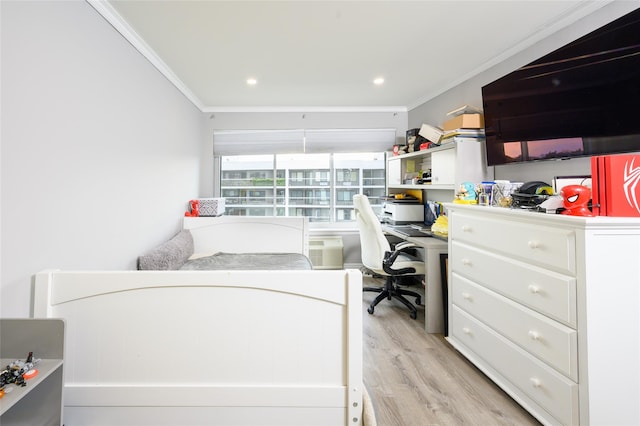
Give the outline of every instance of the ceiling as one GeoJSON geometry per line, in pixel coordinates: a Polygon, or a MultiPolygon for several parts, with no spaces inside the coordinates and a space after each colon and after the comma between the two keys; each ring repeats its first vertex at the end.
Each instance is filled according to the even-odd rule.
{"type": "Polygon", "coordinates": [[[607,3],[603,1],[562,0],[542,1],[414,1],[234,1],[86,0],[100,13],[181,90],[201,111],[292,110],[409,110],[525,48],[607,3]],[[373,80],[379,77],[385,78],[382,85],[374,85],[373,80]],[[257,84],[248,86],[247,78],[256,78],[257,84]]]}

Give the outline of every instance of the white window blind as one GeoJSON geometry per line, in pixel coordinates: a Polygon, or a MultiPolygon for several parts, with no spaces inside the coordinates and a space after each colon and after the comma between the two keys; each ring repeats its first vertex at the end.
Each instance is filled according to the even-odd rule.
{"type": "Polygon", "coordinates": [[[391,150],[396,140],[396,129],[292,129],[290,130],[226,130],[214,131],[214,156],[301,153],[330,153],[353,152],[382,152],[391,150]]]}
{"type": "Polygon", "coordinates": [[[305,131],[306,140],[305,147],[305,153],[324,153],[367,152],[382,152],[391,150],[396,140],[396,133],[395,129],[310,129],[305,131]]]}
{"type": "Polygon", "coordinates": [[[304,131],[299,129],[294,130],[228,130],[214,131],[214,155],[226,156],[233,155],[249,155],[272,154],[295,153],[302,153],[304,148],[303,144],[304,136],[304,131]]]}

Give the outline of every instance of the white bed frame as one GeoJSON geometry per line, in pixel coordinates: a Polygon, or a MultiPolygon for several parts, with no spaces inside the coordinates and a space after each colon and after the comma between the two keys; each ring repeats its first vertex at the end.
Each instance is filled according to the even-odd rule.
{"type": "Polygon", "coordinates": [[[302,217],[255,217],[233,216],[222,216],[218,217],[184,217],[183,228],[191,231],[194,241],[194,256],[208,255],[222,251],[232,253],[300,253],[309,256],[309,241],[308,218],[302,217]]]}
{"type": "Polygon", "coordinates": [[[363,384],[362,376],[362,276],[358,270],[308,271],[114,271],[92,272],[44,271],[36,275],[33,310],[35,318],[63,318],[67,324],[64,366],[64,425],[278,425],[361,425],[363,384]]]}
{"type": "MultiPolygon", "coordinates": [[[[66,323],[64,371],[64,422],[66,426],[116,425],[181,425],[362,425],[362,274],[356,270],[275,271],[44,271],[35,276],[33,311],[35,318],[63,318],[66,323]]],[[[221,251],[240,253],[255,252],[285,252],[308,253],[307,218],[253,218],[223,217],[184,218],[184,228],[192,231],[196,253],[209,254],[221,251]]]]}

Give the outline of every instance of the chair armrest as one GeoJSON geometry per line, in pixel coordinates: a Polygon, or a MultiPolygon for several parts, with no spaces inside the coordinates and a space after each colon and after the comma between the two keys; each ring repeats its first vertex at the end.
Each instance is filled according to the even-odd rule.
{"type": "Polygon", "coordinates": [[[396,250],[394,251],[403,251],[401,250],[408,248],[414,247],[418,246],[414,243],[406,241],[405,241],[395,245],[394,249],[396,250]]]}
{"type": "Polygon", "coordinates": [[[384,257],[382,266],[384,271],[390,275],[401,275],[415,273],[416,269],[412,267],[403,268],[399,269],[395,269],[391,268],[391,267],[396,260],[400,253],[409,248],[416,246],[416,244],[408,242],[402,242],[404,243],[397,244],[394,251],[386,251],[384,257]]]}

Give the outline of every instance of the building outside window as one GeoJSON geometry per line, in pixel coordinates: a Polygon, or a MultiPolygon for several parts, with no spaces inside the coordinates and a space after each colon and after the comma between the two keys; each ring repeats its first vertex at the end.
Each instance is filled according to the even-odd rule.
{"type": "Polygon", "coordinates": [[[248,216],[304,216],[309,217],[310,222],[346,222],[355,220],[352,199],[353,195],[364,194],[368,196],[374,209],[380,210],[386,191],[385,152],[373,153],[295,154],[255,155],[237,155],[221,156],[220,177],[220,195],[226,199],[226,214],[248,216]]]}

